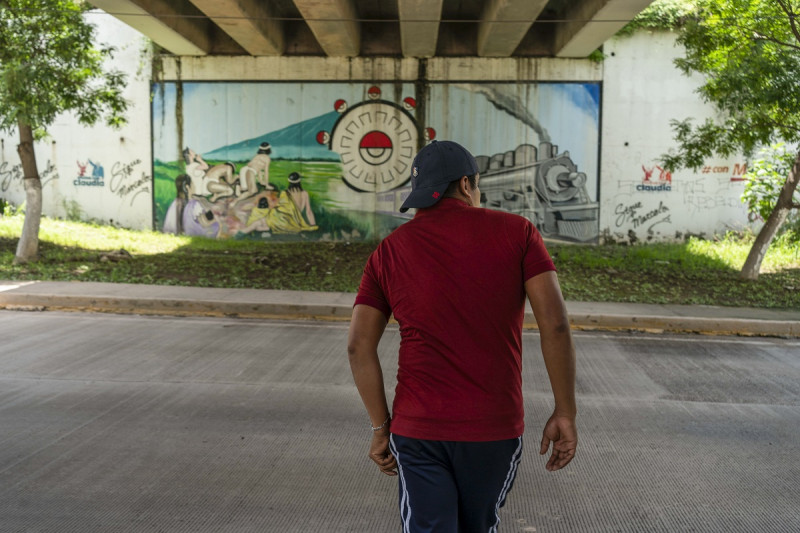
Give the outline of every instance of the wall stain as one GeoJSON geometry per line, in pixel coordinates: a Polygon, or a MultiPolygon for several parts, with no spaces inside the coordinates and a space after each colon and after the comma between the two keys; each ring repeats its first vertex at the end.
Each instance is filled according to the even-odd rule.
{"type": "Polygon", "coordinates": [[[417,151],[421,150],[425,144],[425,129],[427,122],[426,116],[427,114],[427,104],[430,88],[430,84],[428,80],[428,63],[426,58],[420,58],[418,61],[418,67],[417,78],[414,84],[414,97],[416,101],[415,115],[417,130],[417,151]]]}
{"type": "Polygon", "coordinates": [[[184,136],[183,97],[183,89],[181,71],[181,62],[180,58],[176,58],[176,106],[175,111],[176,115],[177,145],[178,160],[183,161],[182,156],[181,156],[184,146],[184,136]]]}

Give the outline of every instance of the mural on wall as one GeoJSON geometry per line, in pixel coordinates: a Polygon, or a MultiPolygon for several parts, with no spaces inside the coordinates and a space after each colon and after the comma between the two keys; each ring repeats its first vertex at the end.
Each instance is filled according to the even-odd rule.
{"type": "MultiPolygon", "coordinates": [[[[368,100],[349,107],[346,101],[338,98],[333,107],[341,114],[330,132],[322,130],[316,136],[317,141],[340,155],[342,163],[342,179],[355,190],[361,192],[382,192],[396,188],[409,181],[411,165],[418,146],[417,120],[411,113],[416,107],[416,100],[409,96],[403,99],[403,106],[389,101],[381,100],[381,89],[377,86],[372,86],[367,90],[368,100]]],[[[431,140],[435,135],[433,128],[426,128],[426,140],[431,140]]]]}
{"type": "Polygon", "coordinates": [[[594,240],[598,232],[598,203],[591,200],[586,187],[587,179],[586,173],[579,170],[567,151],[559,152],[558,147],[548,142],[543,142],[537,147],[527,144],[521,145],[512,151],[492,156],[482,156],[478,159],[481,172],[481,187],[486,197],[485,206],[517,213],[531,220],[545,237],[556,237],[583,242],[594,240]]]}
{"type": "MultiPolygon", "coordinates": [[[[445,135],[469,147],[476,156],[481,178],[482,206],[514,213],[530,219],[545,237],[576,242],[594,242],[598,238],[599,216],[597,166],[599,88],[593,84],[537,84],[519,85],[454,84],[433,87],[431,100],[450,103],[438,110],[447,117],[429,120],[449,132],[445,135]],[[569,145],[574,151],[562,150],[552,142],[556,137],[569,145]],[[481,147],[501,151],[481,153],[481,147]]],[[[411,190],[409,186],[378,196],[378,211],[384,213],[395,213],[411,190]]]]}
{"type": "Polygon", "coordinates": [[[220,238],[344,240],[380,238],[409,218],[397,211],[409,190],[410,165],[420,145],[438,137],[458,141],[474,153],[479,164],[486,207],[517,213],[532,220],[546,237],[584,242],[596,240],[598,235],[597,170],[598,157],[599,89],[598,84],[434,84],[429,87],[421,113],[411,84],[295,83],[167,83],[154,85],[153,112],[154,136],[154,203],[157,228],[164,232],[220,238]]]}

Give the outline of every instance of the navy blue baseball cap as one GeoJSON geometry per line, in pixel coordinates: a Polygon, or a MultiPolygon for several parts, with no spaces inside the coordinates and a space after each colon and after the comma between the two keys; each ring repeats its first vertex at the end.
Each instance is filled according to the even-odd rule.
{"type": "Polygon", "coordinates": [[[476,175],[478,171],[476,160],[465,148],[453,141],[438,141],[434,140],[420,151],[414,159],[411,172],[411,181],[412,191],[400,208],[400,212],[405,212],[410,208],[425,208],[434,205],[442,196],[450,183],[464,176],[476,175]]]}

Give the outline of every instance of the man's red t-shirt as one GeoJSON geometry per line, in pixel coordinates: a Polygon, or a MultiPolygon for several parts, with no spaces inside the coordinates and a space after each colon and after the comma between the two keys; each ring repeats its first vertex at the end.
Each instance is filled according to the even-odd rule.
{"type": "Polygon", "coordinates": [[[389,318],[392,313],[400,326],[401,339],[391,432],[411,438],[456,441],[490,441],[519,437],[524,429],[521,384],[521,333],[525,302],[524,282],[538,274],[555,269],[539,233],[531,222],[517,215],[470,206],[460,200],[445,197],[433,207],[419,210],[413,219],[401,226],[384,239],[368,260],[355,302],[377,308],[389,318]]]}

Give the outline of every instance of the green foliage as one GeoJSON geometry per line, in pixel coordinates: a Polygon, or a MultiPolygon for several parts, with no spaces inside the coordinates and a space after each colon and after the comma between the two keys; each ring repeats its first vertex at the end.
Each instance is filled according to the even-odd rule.
{"type": "Polygon", "coordinates": [[[600,63],[604,61],[607,56],[603,53],[601,49],[596,49],[588,56],[587,57],[588,60],[593,62],[596,63],[600,63]]]}
{"type": "Polygon", "coordinates": [[[104,117],[110,126],[121,126],[124,122],[123,114],[129,104],[122,96],[126,76],[116,69],[104,70],[103,61],[112,57],[114,49],[110,47],[96,48],[94,42],[94,27],[83,20],[83,13],[91,8],[88,4],[64,0],[4,0],[0,5],[0,111],[0,130],[13,130],[21,122],[31,126],[37,139],[43,137],[58,114],[68,111],[73,112],[81,124],[92,125],[104,117]]]}
{"type": "Polygon", "coordinates": [[[62,202],[65,212],[65,216],[66,220],[73,221],[81,221],[83,217],[83,213],[80,205],[77,201],[73,200],[63,200],[62,202]]]}
{"type": "Polygon", "coordinates": [[[617,36],[622,36],[629,35],[640,29],[659,29],[670,30],[682,27],[688,18],[695,12],[697,4],[697,0],[656,0],[641,12],[617,33],[617,36]]]}
{"type": "MultiPolygon", "coordinates": [[[[795,154],[787,149],[783,143],[778,143],[763,151],[763,157],[756,160],[750,165],[750,169],[744,176],[747,180],[741,200],[747,205],[748,212],[765,220],[769,217],[776,204],[786,178],[794,161],[795,154]]],[[[789,224],[796,223],[800,215],[795,211],[789,215],[789,224]]],[[[795,203],[800,204],[800,192],[795,191],[795,203]]]]}
{"type": "MultiPolygon", "coordinates": [[[[355,292],[366,260],[375,243],[351,242],[273,242],[177,236],[148,231],[134,231],[91,224],[43,218],[41,236],[41,260],[21,266],[12,265],[14,240],[22,229],[22,216],[0,217],[0,268],[5,279],[72,280],[272,289],[286,289],[355,292]],[[126,249],[133,257],[118,262],[102,260],[101,252],[126,249]]],[[[800,308],[800,243],[781,236],[771,246],[764,263],[765,271],[756,282],[744,282],[737,275],[754,236],[731,233],[715,240],[688,239],[685,243],[666,243],[631,246],[608,245],[600,246],[548,245],[557,267],[564,296],[569,300],[622,302],[698,304],[790,308],[800,308]]]]}
{"type": "Polygon", "coordinates": [[[800,7],[796,1],[780,0],[698,0],[698,15],[688,19],[677,41],[686,48],[686,56],[675,61],[677,67],[687,75],[699,72],[705,79],[698,92],[703,100],[713,105],[719,113],[718,119],[709,119],[696,127],[690,119],[672,121],[679,149],[661,157],[669,170],[685,167],[698,168],[705,159],[714,155],[727,156],[741,151],[749,155],[759,147],[768,145],[778,140],[793,142],[800,140],[800,85],[796,76],[800,69],[800,35],[796,21],[800,7]]]}

